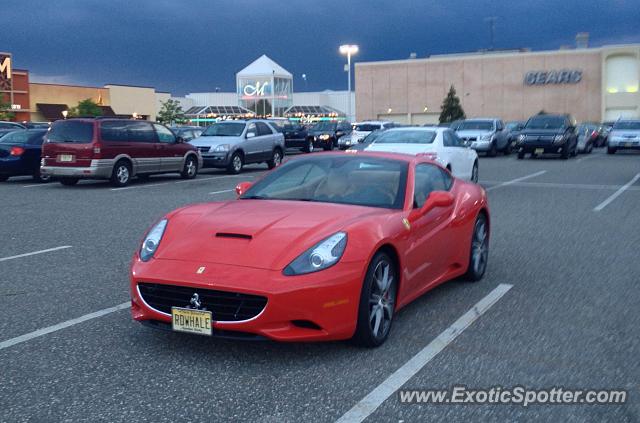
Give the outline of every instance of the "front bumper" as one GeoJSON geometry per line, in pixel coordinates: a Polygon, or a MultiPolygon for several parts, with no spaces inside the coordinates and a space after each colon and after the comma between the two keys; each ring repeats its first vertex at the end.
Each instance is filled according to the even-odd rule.
{"type": "MultiPolygon", "coordinates": [[[[197,292],[197,288],[257,295],[267,298],[266,306],[256,317],[242,321],[217,321],[214,313],[213,331],[219,334],[230,333],[243,333],[278,341],[321,341],[347,339],[351,337],[355,330],[360,293],[366,264],[358,262],[340,263],[326,270],[306,275],[288,277],[277,271],[238,266],[155,259],[145,263],[135,258],[131,272],[132,318],[161,326],[172,323],[170,315],[154,309],[144,301],[138,288],[138,282],[188,286],[197,292]],[[206,269],[201,275],[196,272],[203,265],[206,269]],[[318,327],[312,327],[298,322],[310,322],[318,327]]],[[[185,304],[175,304],[181,308],[185,304]]]]}
{"type": "Polygon", "coordinates": [[[68,177],[94,179],[107,179],[111,177],[113,162],[112,160],[91,160],[90,166],[86,167],[46,166],[41,166],[40,171],[42,175],[54,177],[68,177]]]}
{"type": "Polygon", "coordinates": [[[492,141],[490,140],[481,140],[477,141],[472,141],[470,147],[473,149],[477,151],[484,152],[488,151],[491,149],[492,141]]]}
{"type": "Polygon", "coordinates": [[[640,140],[636,139],[627,140],[623,139],[610,139],[608,142],[608,147],[616,149],[640,149],[640,140]]]}
{"type": "Polygon", "coordinates": [[[569,144],[566,142],[560,144],[542,143],[521,143],[517,144],[516,149],[519,152],[529,153],[544,154],[561,154],[567,148],[569,148],[569,144]]]}
{"type": "Polygon", "coordinates": [[[202,157],[203,167],[206,168],[223,168],[228,166],[230,160],[231,154],[228,152],[220,152],[216,153],[201,153],[202,157]]]}

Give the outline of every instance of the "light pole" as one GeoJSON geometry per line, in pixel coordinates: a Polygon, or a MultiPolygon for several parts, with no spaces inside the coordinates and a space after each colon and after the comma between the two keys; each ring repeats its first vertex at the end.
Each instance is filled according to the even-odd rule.
{"type": "Polygon", "coordinates": [[[348,88],[348,119],[351,119],[351,109],[352,111],[351,102],[351,56],[357,54],[359,47],[356,45],[350,45],[346,44],[340,46],[339,50],[341,54],[347,56],[348,88]]]}

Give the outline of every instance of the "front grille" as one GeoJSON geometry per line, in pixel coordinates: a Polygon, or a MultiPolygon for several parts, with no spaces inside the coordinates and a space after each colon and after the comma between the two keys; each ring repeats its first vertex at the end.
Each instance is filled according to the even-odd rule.
{"type": "Polygon", "coordinates": [[[210,151],[210,147],[206,146],[198,146],[197,148],[199,152],[204,153],[208,153],[210,151]]]}
{"type": "Polygon", "coordinates": [[[138,288],[143,299],[149,306],[164,313],[171,314],[171,307],[190,307],[190,301],[194,293],[197,293],[201,302],[201,308],[212,312],[213,321],[239,321],[251,319],[259,314],[267,304],[267,297],[231,292],[180,286],[150,283],[139,283],[138,288]]]}

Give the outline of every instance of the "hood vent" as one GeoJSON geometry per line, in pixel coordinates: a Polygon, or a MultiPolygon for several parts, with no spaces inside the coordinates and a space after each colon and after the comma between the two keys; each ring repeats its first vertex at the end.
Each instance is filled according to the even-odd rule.
{"type": "Polygon", "coordinates": [[[242,239],[251,240],[252,236],[251,235],[235,233],[227,233],[219,232],[214,236],[222,238],[229,238],[242,239]]]}

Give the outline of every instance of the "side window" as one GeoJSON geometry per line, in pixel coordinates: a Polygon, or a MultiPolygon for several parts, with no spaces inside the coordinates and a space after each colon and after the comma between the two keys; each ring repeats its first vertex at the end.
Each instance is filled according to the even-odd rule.
{"type": "Polygon", "coordinates": [[[258,132],[256,128],[256,124],[254,123],[250,123],[247,129],[247,134],[252,132],[253,133],[257,136],[258,134],[258,132]]]}
{"type": "Polygon", "coordinates": [[[443,134],[443,145],[446,147],[450,147],[452,146],[452,142],[451,131],[444,131],[443,134]]]}
{"type": "Polygon", "coordinates": [[[462,141],[455,132],[450,132],[451,142],[452,140],[452,146],[459,147],[463,147],[464,145],[462,141]]]}
{"type": "Polygon", "coordinates": [[[123,120],[121,121],[102,121],[100,128],[101,138],[103,141],[118,142],[122,142],[129,141],[129,134],[127,125],[128,121],[123,120]]]}
{"type": "Polygon", "coordinates": [[[432,191],[448,191],[451,185],[451,177],[436,166],[427,164],[418,164],[415,169],[414,194],[414,208],[421,208],[432,191]]]}
{"type": "Polygon", "coordinates": [[[176,138],[172,131],[167,128],[163,126],[158,124],[154,124],[154,127],[156,131],[158,138],[159,141],[165,143],[174,143],[176,142],[176,138]]]}
{"type": "Polygon", "coordinates": [[[157,142],[156,135],[151,124],[147,122],[143,122],[127,121],[126,125],[128,132],[128,141],[137,142],[157,142]]]}
{"type": "Polygon", "coordinates": [[[497,121],[496,126],[497,127],[497,131],[502,131],[504,128],[503,122],[501,121],[497,121]]]}
{"type": "Polygon", "coordinates": [[[262,122],[256,122],[257,132],[258,130],[257,136],[271,135],[273,133],[271,129],[270,129],[268,125],[262,122]]]}

